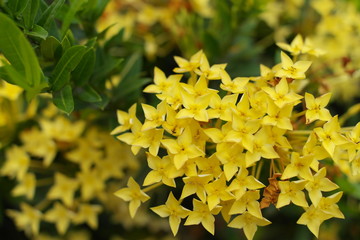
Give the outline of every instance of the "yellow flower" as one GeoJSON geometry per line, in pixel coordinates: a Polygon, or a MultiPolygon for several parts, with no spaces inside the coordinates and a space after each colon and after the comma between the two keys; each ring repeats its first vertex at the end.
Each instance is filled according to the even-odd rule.
{"type": "Polygon", "coordinates": [[[72,219],[73,223],[78,224],[85,223],[85,222],[93,229],[97,229],[98,225],[98,215],[102,210],[102,206],[98,205],[88,204],[82,203],[79,207],[78,212],[76,212],[72,219]]]}
{"type": "Polygon", "coordinates": [[[328,197],[322,197],[319,202],[317,207],[326,214],[331,215],[329,216],[334,217],[344,219],[344,215],[343,214],[339,209],[338,205],[336,203],[341,199],[343,192],[338,192],[328,197]]]}
{"type": "Polygon", "coordinates": [[[302,36],[299,34],[296,35],[296,36],[290,44],[291,45],[281,42],[275,44],[284,50],[289,52],[293,55],[296,56],[302,53],[304,45],[304,42],[302,36]]]}
{"type": "Polygon", "coordinates": [[[85,123],[84,121],[80,121],[72,122],[66,117],[62,115],[58,115],[54,120],[41,119],[40,121],[40,125],[43,132],[48,136],[59,141],[66,142],[72,142],[78,139],[84,130],[85,128],[85,123]]]}
{"type": "Polygon", "coordinates": [[[303,97],[291,91],[291,89],[289,92],[289,88],[287,80],[283,77],[277,85],[276,85],[275,89],[270,87],[264,87],[262,88],[269,96],[279,108],[283,108],[284,106],[289,104],[293,106],[298,104],[300,99],[303,98],[303,97]]]}
{"type": "Polygon", "coordinates": [[[147,186],[161,181],[165,184],[172,187],[176,187],[174,179],[175,177],[180,176],[180,171],[176,169],[174,165],[173,165],[169,156],[166,156],[162,158],[148,154],[147,155],[148,166],[152,169],[147,175],[144,180],[143,186],[147,186]]]}
{"type": "Polygon", "coordinates": [[[336,116],[332,118],[330,118],[332,119],[325,124],[324,124],[322,128],[315,128],[314,131],[316,134],[319,140],[321,141],[322,145],[329,154],[329,155],[333,157],[335,149],[335,147],[342,144],[346,144],[348,142],[345,137],[340,134],[340,127],[338,121],[338,117],[336,116]]]}
{"type": "Polygon", "coordinates": [[[3,97],[9,99],[9,100],[14,101],[19,98],[20,94],[23,92],[23,89],[15,85],[7,83],[6,81],[2,81],[1,79],[0,84],[0,97],[3,97]]]}
{"type": "Polygon", "coordinates": [[[47,194],[47,198],[52,200],[55,199],[61,199],[65,205],[69,207],[73,205],[74,195],[79,186],[79,183],[77,179],[68,178],[68,177],[58,172],[56,173],[55,174],[55,184],[53,185],[52,186],[47,194]]]}
{"type": "Polygon", "coordinates": [[[231,121],[232,119],[232,112],[236,109],[235,104],[237,100],[238,96],[238,94],[227,95],[221,99],[219,95],[215,94],[211,97],[209,105],[211,107],[208,110],[209,119],[218,118],[225,121],[231,121]]]}
{"type": "Polygon", "coordinates": [[[154,83],[156,84],[152,84],[146,87],[143,91],[147,93],[155,93],[166,94],[170,93],[172,88],[174,84],[179,82],[182,77],[182,75],[172,75],[167,78],[166,77],[163,71],[162,72],[159,68],[155,67],[154,72],[154,83]]]}
{"type": "Polygon", "coordinates": [[[164,121],[165,121],[165,117],[167,109],[167,105],[165,101],[162,101],[162,102],[158,104],[157,108],[155,108],[151,106],[146,104],[142,104],[142,108],[143,108],[146,120],[145,121],[142,127],[142,131],[144,131],[155,128],[161,126],[164,121]]]}
{"type": "Polygon", "coordinates": [[[16,196],[25,195],[28,200],[32,200],[34,196],[36,187],[36,178],[34,174],[30,172],[27,172],[24,177],[19,184],[17,184],[15,188],[11,192],[13,196],[16,196]]]}
{"type": "Polygon", "coordinates": [[[134,104],[129,108],[128,112],[126,112],[119,110],[117,111],[117,115],[118,123],[121,125],[117,127],[111,132],[111,135],[115,135],[123,132],[130,129],[131,128],[133,123],[133,119],[136,118],[136,104],[134,104]]]}
{"type": "Polygon", "coordinates": [[[237,172],[239,168],[245,167],[246,163],[242,145],[237,143],[223,143],[217,145],[217,150],[216,155],[217,157],[223,165],[223,171],[227,180],[230,180],[237,172]]]}
{"type": "Polygon", "coordinates": [[[22,180],[24,177],[29,167],[30,162],[30,158],[29,156],[23,148],[15,145],[7,149],[5,155],[6,160],[0,171],[1,175],[6,176],[12,177],[12,178],[16,177],[18,180],[22,180]]]}
{"type": "Polygon", "coordinates": [[[308,208],[307,208],[306,212],[301,215],[297,222],[299,224],[306,225],[313,234],[317,237],[318,237],[319,230],[320,226],[323,221],[328,219],[332,217],[331,216],[325,213],[318,208],[314,207],[314,205],[312,205],[308,208]]]}
{"type": "Polygon", "coordinates": [[[100,177],[99,173],[97,168],[93,169],[85,170],[77,173],[77,178],[80,184],[81,196],[83,200],[87,201],[93,198],[103,191],[105,188],[105,180],[100,177]]]}
{"type": "Polygon", "coordinates": [[[325,107],[329,102],[331,97],[331,93],[328,93],[323,95],[318,98],[314,98],[313,94],[305,93],[305,101],[307,110],[306,113],[306,123],[308,124],[316,120],[328,121],[331,119],[331,115],[329,111],[330,110],[325,109],[325,107]]]}
{"type": "MultiPolygon", "coordinates": [[[[314,164],[315,160],[321,160],[325,158],[329,157],[329,155],[325,149],[321,146],[318,145],[317,137],[316,136],[314,132],[312,132],[309,136],[304,146],[303,145],[303,150],[302,152],[303,156],[312,155],[314,156],[314,161],[312,164],[314,164]]],[[[316,172],[317,169],[314,169],[311,164],[312,169],[313,168],[316,172]]]]}
{"type": "Polygon", "coordinates": [[[187,177],[183,177],[184,185],[180,199],[183,199],[195,193],[199,197],[202,202],[206,202],[206,192],[205,187],[213,178],[214,177],[208,174],[203,174],[205,175],[199,175],[187,177]]]}
{"type": "Polygon", "coordinates": [[[131,217],[134,218],[135,215],[141,203],[146,201],[151,198],[139,188],[141,187],[135,182],[135,180],[131,177],[130,177],[127,184],[128,187],[119,190],[114,193],[115,195],[116,196],[126,201],[130,202],[129,207],[131,217]]]}
{"type": "Polygon", "coordinates": [[[246,162],[246,167],[249,167],[253,165],[253,164],[261,159],[261,157],[269,159],[274,159],[279,157],[278,153],[274,150],[274,146],[275,142],[272,142],[268,135],[266,129],[262,128],[254,135],[253,148],[253,152],[251,152],[247,151],[245,156],[246,162]]]}
{"type": "Polygon", "coordinates": [[[195,158],[196,164],[199,170],[199,174],[209,174],[215,177],[215,178],[219,177],[222,173],[223,172],[221,168],[220,167],[220,162],[215,153],[208,158],[202,157],[195,158]]]}
{"type": "Polygon", "coordinates": [[[311,170],[310,171],[310,166],[313,161],[314,160],[313,155],[309,155],[300,157],[300,154],[296,152],[293,152],[291,156],[291,164],[287,165],[282,175],[281,179],[288,179],[297,176],[307,180],[313,180],[313,176],[311,170]]]}
{"type": "Polygon", "coordinates": [[[349,140],[350,140],[351,144],[348,149],[349,155],[349,160],[352,161],[356,156],[360,149],[360,122],[356,124],[356,125],[350,132],[346,132],[346,135],[349,140]]]}
{"type": "Polygon", "coordinates": [[[213,210],[220,202],[221,201],[225,201],[233,199],[234,197],[227,189],[226,180],[224,175],[221,175],[219,178],[212,182],[205,185],[205,189],[207,194],[207,201],[209,208],[209,210],[213,210]]]}
{"type": "Polygon", "coordinates": [[[183,106],[186,107],[182,109],[177,113],[176,118],[180,119],[187,118],[193,118],[198,121],[206,122],[210,119],[209,118],[206,108],[207,108],[209,104],[209,100],[212,96],[209,94],[198,97],[195,98],[194,96],[189,94],[185,92],[182,92],[181,96],[182,94],[183,106]]]}
{"type": "Polygon", "coordinates": [[[213,89],[209,89],[207,85],[207,79],[206,81],[205,77],[200,77],[196,82],[194,86],[184,83],[182,83],[180,84],[183,89],[182,92],[186,91],[184,92],[187,93],[195,98],[196,98],[210,94],[211,96],[208,97],[210,98],[218,96],[216,93],[219,91],[213,89]]]}
{"type": "Polygon", "coordinates": [[[13,210],[7,210],[7,214],[15,220],[16,226],[20,229],[24,230],[28,235],[38,235],[39,231],[40,224],[42,217],[42,212],[38,210],[27,204],[23,202],[21,203],[20,204],[21,212],[20,212],[13,210]]]}
{"type": "Polygon", "coordinates": [[[75,163],[79,164],[81,170],[85,171],[90,169],[94,163],[95,163],[100,160],[103,156],[103,152],[100,150],[96,148],[89,147],[89,143],[87,139],[82,138],[77,141],[77,147],[66,153],[66,159],[75,163]]]}
{"type": "Polygon", "coordinates": [[[288,56],[283,52],[281,52],[281,60],[282,68],[274,75],[277,77],[285,78],[298,79],[304,79],[306,78],[305,73],[311,65],[311,61],[299,61],[294,64],[290,57],[288,56]]]}
{"type": "Polygon", "coordinates": [[[233,80],[232,81],[228,73],[224,70],[220,72],[222,85],[220,85],[221,89],[228,91],[232,93],[244,93],[247,85],[250,79],[248,78],[238,77],[233,80]]]}
{"type": "MultiPolygon", "coordinates": [[[[251,119],[255,119],[259,117],[264,114],[261,111],[261,113],[254,108],[251,108],[250,105],[250,99],[249,94],[245,93],[243,93],[240,100],[236,106],[236,108],[231,110],[233,111],[233,116],[236,115],[237,117],[242,119],[246,121],[246,120],[251,119]]],[[[252,106],[257,105],[258,105],[258,103],[251,104],[252,106]]],[[[261,100],[265,101],[267,100],[267,98],[261,100]]],[[[232,121],[232,118],[231,120],[228,121],[232,121]]],[[[266,93],[265,96],[266,97],[266,93]]]]}
{"type": "Polygon", "coordinates": [[[201,58],[203,54],[203,52],[204,51],[200,50],[192,56],[191,57],[189,61],[183,58],[176,56],[174,58],[179,67],[173,69],[173,71],[177,73],[194,72],[200,65],[201,58]]]}
{"type": "Polygon", "coordinates": [[[172,231],[174,236],[177,234],[179,226],[181,219],[187,217],[190,211],[180,205],[180,201],[176,200],[176,199],[173,195],[171,191],[165,204],[150,209],[159,215],[159,216],[164,217],[169,217],[169,219],[170,227],[172,231]]]}
{"type": "Polygon", "coordinates": [[[244,213],[238,216],[232,220],[233,221],[228,224],[228,226],[234,228],[243,229],[246,237],[248,240],[252,240],[257,230],[257,226],[265,226],[270,224],[271,222],[264,218],[259,218],[254,216],[248,212],[244,212],[244,213]]]}
{"type": "Polygon", "coordinates": [[[280,181],[278,182],[281,192],[278,197],[278,201],[276,207],[280,208],[289,204],[292,202],[296,205],[304,207],[308,207],[308,204],[306,200],[304,192],[302,190],[304,189],[306,182],[305,180],[299,180],[297,181],[291,181],[293,182],[287,181],[280,181]]]}
{"type": "Polygon", "coordinates": [[[195,69],[194,72],[199,75],[202,76],[203,76],[210,80],[221,79],[220,72],[224,70],[227,64],[216,64],[210,67],[209,63],[205,54],[202,54],[201,56],[199,68],[195,69]]]}
{"type": "Polygon", "coordinates": [[[315,207],[317,207],[320,200],[321,200],[322,196],[322,191],[332,191],[338,188],[338,186],[327,178],[325,177],[326,175],[326,169],[327,168],[323,167],[314,175],[314,179],[305,184],[305,189],[308,191],[310,199],[315,207]]]}
{"type": "Polygon", "coordinates": [[[287,131],[288,130],[277,128],[279,127],[273,126],[275,127],[268,126],[264,126],[261,128],[265,129],[266,132],[269,138],[269,141],[274,142],[277,144],[275,145],[286,149],[291,149],[292,147],[289,142],[286,136],[284,136],[287,131]]]}
{"type": "Polygon", "coordinates": [[[253,149],[254,133],[257,132],[260,126],[260,122],[257,120],[250,120],[246,121],[236,115],[233,116],[232,126],[233,130],[230,130],[227,134],[225,140],[226,141],[232,142],[241,143],[244,148],[252,152],[253,149]]]}
{"type": "Polygon", "coordinates": [[[132,145],[131,149],[132,151],[135,155],[139,152],[140,148],[149,148],[149,150],[153,155],[157,155],[158,150],[160,145],[160,141],[162,138],[164,130],[162,129],[151,129],[144,131],[142,131],[142,125],[140,121],[136,118],[133,119],[133,124],[131,128],[131,132],[127,132],[121,135],[117,136],[117,140],[118,139],[130,145],[132,145]]]}
{"type": "Polygon", "coordinates": [[[22,132],[20,136],[21,140],[26,151],[30,153],[32,155],[37,157],[44,158],[43,162],[45,167],[48,167],[53,161],[56,155],[57,151],[57,149],[55,141],[50,137],[43,132],[38,130],[37,128],[32,128],[32,129],[22,132]]]}
{"type": "Polygon", "coordinates": [[[221,130],[217,128],[211,128],[203,129],[204,133],[215,143],[218,143],[225,142],[225,138],[228,132],[232,129],[231,122],[225,123],[227,124],[222,125],[221,130]]]}
{"type": "Polygon", "coordinates": [[[229,212],[230,215],[239,214],[243,214],[246,210],[252,215],[256,217],[261,219],[263,217],[261,212],[260,209],[260,204],[258,201],[259,197],[260,199],[260,194],[259,190],[249,190],[244,193],[241,197],[234,202],[229,212]]]}
{"type": "Polygon", "coordinates": [[[204,155],[203,151],[197,147],[197,146],[192,143],[192,137],[190,127],[186,127],[184,131],[177,139],[178,140],[170,139],[164,139],[160,141],[171,154],[174,154],[174,162],[176,169],[180,169],[188,159],[199,157],[204,155]]]}
{"type": "Polygon", "coordinates": [[[248,190],[246,189],[253,190],[259,189],[264,187],[266,186],[253,176],[252,175],[248,175],[248,172],[246,168],[241,168],[236,177],[231,183],[229,187],[228,188],[229,191],[233,192],[237,199],[241,198],[245,193],[248,190]]]}
{"type": "Polygon", "coordinates": [[[196,225],[201,223],[205,229],[213,235],[214,235],[214,227],[215,217],[212,215],[216,215],[220,212],[221,208],[222,207],[216,207],[212,210],[209,209],[208,205],[196,199],[193,199],[193,211],[190,212],[188,217],[184,225],[196,225]]]}
{"type": "Polygon", "coordinates": [[[70,210],[60,203],[59,202],[55,202],[54,206],[44,214],[44,220],[48,221],[49,222],[55,223],[56,227],[57,230],[59,234],[64,235],[66,232],[74,216],[74,212],[70,210]]]}
{"type": "Polygon", "coordinates": [[[262,124],[267,125],[277,126],[279,128],[283,129],[292,130],[293,128],[291,121],[290,122],[290,117],[292,113],[293,107],[292,105],[285,105],[285,106],[281,108],[277,107],[274,103],[270,102],[269,101],[268,106],[267,114],[262,120],[262,124]]]}
{"type": "Polygon", "coordinates": [[[174,136],[179,136],[182,132],[186,125],[188,125],[189,121],[189,119],[177,119],[176,116],[176,112],[172,107],[168,106],[167,109],[166,121],[163,123],[162,127],[169,133],[174,136]]]}

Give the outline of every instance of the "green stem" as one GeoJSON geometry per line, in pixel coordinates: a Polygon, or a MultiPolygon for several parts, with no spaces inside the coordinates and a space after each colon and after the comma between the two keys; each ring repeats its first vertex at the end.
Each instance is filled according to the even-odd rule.
{"type": "Polygon", "coordinates": [[[146,193],[147,192],[160,186],[164,184],[161,182],[159,182],[143,189],[142,191],[146,193]]]}

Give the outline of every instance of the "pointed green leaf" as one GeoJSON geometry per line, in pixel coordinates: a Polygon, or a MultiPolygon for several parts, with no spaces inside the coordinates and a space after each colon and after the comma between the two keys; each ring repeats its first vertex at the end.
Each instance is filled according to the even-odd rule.
{"type": "Polygon", "coordinates": [[[72,45],[70,39],[69,40],[68,36],[65,36],[61,42],[61,44],[63,51],[65,51],[69,49],[72,45]]]}
{"type": "Polygon", "coordinates": [[[60,43],[55,37],[51,36],[47,38],[46,39],[46,40],[41,42],[40,47],[40,51],[42,56],[47,60],[51,60],[55,59],[55,53],[58,47],[62,47],[60,45],[60,43]]]}
{"type": "Polygon", "coordinates": [[[118,88],[117,89],[116,98],[121,98],[133,93],[135,91],[140,89],[145,85],[151,82],[151,79],[149,78],[134,78],[133,81],[121,82],[120,83],[118,88]]]}
{"type": "Polygon", "coordinates": [[[29,1],[23,13],[23,17],[25,26],[26,28],[32,30],[32,29],[34,25],[35,19],[37,15],[40,3],[40,0],[29,0],[29,1]]]}
{"type": "Polygon", "coordinates": [[[102,99],[100,95],[89,85],[85,85],[81,90],[78,96],[82,101],[89,102],[89,103],[100,102],[102,99]]]}
{"type": "Polygon", "coordinates": [[[82,86],[88,82],[90,78],[93,73],[93,71],[95,64],[96,57],[95,54],[95,50],[91,47],[83,56],[81,61],[80,62],[74,70],[72,74],[72,79],[76,85],[81,86],[82,86]]]}
{"type": "Polygon", "coordinates": [[[55,91],[59,90],[67,84],[70,80],[70,73],[74,70],[81,60],[83,56],[86,51],[86,47],[85,46],[81,46],[77,45],[79,46],[74,46],[65,51],[65,52],[60,59],[54,70],[50,79],[50,83],[53,90],[55,91]]]}
{"type": "Polygon", "coordinates": [[[48,33],[45,29],[38,25],[34,25],[34,26],[31,31],[24,30],[24,33],[27,35],[40,38],[45,40],[47,38],[48,34],[48,33]]]}
{"type": "Polygon", "coordinates": [[[8,6],[9,8],[13,13],[17,17],[22,14],[26,7],[27,7],[29,0],[12,0],[8,1],[8,6]]]}
{"type": "Polygon", "coordinates": [[[103,12],[109,1],[110,0],[88,0],[87,4],[83,6],[85,7],[84,8],[82,12],[82,16],[85,16],[90,22],[94,22],[95,21],[100,17],[103,12]]]}
{"type": "Polygon", "coordinates": [[[74,45],[74,37],[71,31],[72,30],[68,30],[66,34],[63,38],[61,42],[62,48],[65,51],[70,48],[70,47],[74,45]]]}
{"type": "Polygon", "coordinates": [[[70,85],[66,85],[61,90],[53,92],[53,103],[60,109],[66,113],[69,114],[74,110],[74,102],[72,93],[72,89],[70,85]]]}
{"type": "Polygon", "coordinates": [[[52,3],[47,9],[41,16],[39,21],[36,23],[41,26],[45,29],[48,29],[54,18],[59,11],[62,5],[64,4],[65,0],[56,0],[52,2],[52,3]]]}
{"type": "Polygon", "coordinates": [[[94,76],[93,76],[91,81],[95,83],[99,83],[104,81],[108,76],[110,73],[116,69],[120,68],[124,60],[125,59],[117,59],[110,57],[108,58],[107,58],[98,64],[95,64],[96,69],[94,71],[94,76]]]}
{"type": "Polygon", "coordinates": [[[41,84],[41,69],[36,56],[30,44],[25,37],[21,31],[12,20],[5,15],[0,12],[0,51],[6,58],[14,68],[20,74],[24,76],[23,81],[31,87],[37,86],[41,84]]]}
{"type": "Polygon", "coordinates": [[[24,80],[24,76],[11,65],[6,65],[1,68],[4,70],[4,74],[3,79],[10,83],[18,86],[26,90],[30,89],[30,87],[24,80]]]}
{"type": "Polygon", "coordinates": [[[70,7],[65,16],[61,27],[61,35],[64,36],[69,28],[74,19],[76,14],[81,8],[88,0],[74,0],[70,1],[70,7]]]}

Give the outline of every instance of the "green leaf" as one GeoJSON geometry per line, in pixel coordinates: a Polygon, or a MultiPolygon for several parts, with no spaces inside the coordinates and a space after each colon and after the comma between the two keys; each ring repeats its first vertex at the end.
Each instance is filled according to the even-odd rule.
{"type": "Polygon", "coordinates": [[[93,22],[97,20],[101,15],[103,12],[109,1],[110,0],[88,0],[87,4],[85,5],[84,6],[83,12],[82,15],[83,16],[88,20],[91,22],[93,22]]]}
{"type": "Polygon", "coordinates": [[[57,49],[61,44],[60,43],[55,37],[51,36],[47,38],[45,39],[47,40],[42,41],[40,45],[40,51],[42,56],[47,60],[51,60],[55,59],[55,53],[57,49]]]}
{"type": "Polygon", "coordinates": [[[29,0],[9,0],[8,2],[8,6],[9,8],[16,17],[17,17],[22,14],[23,10],[24,11],[28,4],[29,0]]]}
{"type": "Polygon", "coordinates": [[[221,53],[220,51],[220,47],[219,43],[212,34],[208,32],[204,32],[203,36],[204,48],[204,49],[209,57],[209,58],[217,56],[221,53]]]}
{"type": "Polygon", "coordinates": [[[347,194],[348,194],[358,199],[360,199],[360,184],[355,182],[354,183],[350,181],[347,177],[343,176],[341,177],[337,177],[335,180],[336,183],[340,188],[343,191],[347,194]]]}
{"type": "Polygon", "coordinates": [[[29,0],[29,1],[24,11],[23,16],[24,22],[26,29],[32,30],[32,29],[34,26],[35,19],[37,15],[40,3],[40,0],[29,0]]]}
{"type": "Polygon", "coordinates": [[[1,68],[5,71],[4,72],[3,79],[10,83],[18,86],[21,87],[26,90],[30,89],[30,87],[27,83],[23,81],[24,77],[21,73],[20,73],[11,65],[6,65],[1,68]]]}
{"type": "Polygon", "coordinates": [[[102,61],[96,62],[99,64],[95,64],[94,76],[92,78],[92,82],[94,83],[98,83],[103,82],[103,80],[107,78],[110,74],[113,71],[121,66],[124,60],[125,59],[117,59],[110,57],[102,61]]]}
{"type": "Polygon", "coordinates": [[[85,85],[80,91],[78,95],[77,96],[83,101],[91,103],[98,102],[102,101],[102,99],[100,95],[89,85],[85,85]]]}
{"type": "Polygon", "coordinates": [[[40,38],[44,40],[47,38],[48,34],[48,33],[45,29],[38,25],[34,25],[34,28],[33,26],[32,31],[29,31],[25,29],[24,32],[27,35],[40,38]]]}
{"type": "Polygon", "coordinates": [[[130,58],[126,60],[125,64],[120,74],[121,76],[121,82],[116,88],[114,96],[114,100],[128,96],[138,90],[147,83],[148,83],[152,80],[151,79],[145,78],[140,78],[140,76],[142,65],[142,55],[139,53],[134,53],[130,58]]]}
{"type": "Polygon", "coordinates": [[[66,113],[69,114],[74,110],[74,102],[72,93],[72,89],[70,85],[68,84],[61,89],[61,90],[53,92],[53,103],[60,109],[66,113]]]}
{"type": "Polygon", "coordinates": [[[89,80],[92,74],[93,74],[93,70],[95,65],[96,58],[95,53],[95,49],[91,48],[83,55],[82,59],[72,73],[72,79],[76,85],[81,86],[85,85],[89,80]]]}
{"type": "Polygon", "coordinates": [[[56,0],[52,2],[52,3],[42,15],[37,23],[37,24],[41,26],[45,29],[47,29],[51,26],[50,25],[54,19],[54,18],[61,8],[65,1],[66,0],[56,0]]]}
{"type": "Polygon", "coordinates": [[[65,36],[66,33],[75,17],[76,14],[81,8],[88,0],[71,0],[70,3],[70,7],[65,16],[61,27],[61,35],[64,36],[65,36]]]}
{"type": "Polygon", "coordinates": [[[35,87],[43,84],[41,81],[41,69],[37,58],[30,44],[25,37],[21,31],[12,20],[5,15],[0,12],[0,50],[6,58],[14,68],[20,74],[24,76],[24,78],[20,80],[25,82],[25,84],[31,87],[35,87]]]}
{"type": "Polygon", "coordinates": [[[63,51],[65,51],[69,49],[72,45],[71,41],[68,35],[66,35],[61,42],[61,44],[63,51]]]}
{"type": "Polygon", "coordinates": [[[134,76],[138,76],[140,73],[142,65],[142,57],[140,53],[134,53],[126,62],[124,67],[121,72],[121,78],[126,82],[127,80],[131,80],[134,76]]]}
{"type": "Polygon", "coordinates": [[[91,48],[95,46],[97,42],[97,37],[92,37],[94,38],[89,39],[87,43],[86,42],[86,46],[91,48]]]}
{"type": "Polygon", "coordinates": [[[50,79],[50,83],[53,90],[56,91],[60,89],[66,85],[70,80],[70,73],[74,70],[81,60],[83,56],[86,51],[86,47],[84,46],[77,45],[72,47],[65,51],[65,52],[60,59],[54,70],[50,79]]]}
{"type": "Polygon", "coordinates": [[[151,82],[151,79],[149,78],[136,78],[132,81],[120,82],[117,93],[116,98],[121,98],[133,93],[135,91],[140,89],[146,84],[151,82]]]}
{"type": "Polygon", "coordinates": [[[104,110],[107,105],[109,104],[110,100],[110,99],[107,95],[103,94],[101,96],[101,101],[92,103],[99,108],[103,110],[104,110]]]}

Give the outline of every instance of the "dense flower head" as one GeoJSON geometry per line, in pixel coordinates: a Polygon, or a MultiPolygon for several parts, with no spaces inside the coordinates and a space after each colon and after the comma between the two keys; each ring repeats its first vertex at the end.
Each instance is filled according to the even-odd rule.
{"type": "MultiPolygon", "coordinates": [[[[333,117],[325,107],[329,101],[330,94],[316,97],[298,87],[299,81],[306,81],[306,72],[311,65],[311,61],[298,61],[294,63],[289,56],[281,51],[281,63],[273,68],[261,67],[261,76],[246,78],[239,77],[232,79],[226,71],[225,64],[220,67],[208,66],[212,71],[212,76],[219,75],[219,88],[228,93],[224,96],[209,87],[209,75],[203,74],[201,67],[204,61],[208,64],[204,51],[199,51],[189,61],[175,56],[178,67],[173,70],[178,74],[167,76],[158,68],[154,68],[155,83],[145,88],[145,92],[156,94],[160,101],[156,108],[142,103],[146,120],[142,124],[134,112],[134,106],[128,111],[133,120],[129,123],[123,120],[126,114],[119,115],[119,125],[116,129],[125,129],[116,138],[131,145],[134,154],[138,153],[140,148],[147,150],[147,156],[150,169],[143,183],[146,188],[137,188],[138,196],[143,196],[144,201],[147,192],[162,184],[178,189],[174,179],[182,179],[184,184],[181,190],[181,196],[176,198],[171,192],[165,204],[151,209],[162,217],[169,217],[172,232],[176,234],[182,218],[187,218],[184,225],[202,224],[207,231],[214,234],[214,216],[220,212],[230,227],[243,228],[248,239],[252,239],[258,226],[264,226],[270,223],[262,214],[261,210],[273,203],[278,209],[289,204],[294,204],[306,210],[297,223],[306,225],[317,236],[320,225],[324,220],[334,217],[343,218],[342,214],[335,203],[341,198],[341,191],[328,197],[326,192],[335,190],[339,187],[326,176],[326,168],[319,169],[320,161],[325,158],[339,159],[340,149],[348,153],[345,157],[349,163],[358,151],[354,144],[358,138],[355,132],[346,135],[340,127],[337,116],[333,117]],[[270,167],[269,183],[258,180],[264,164],[270,167]],[[184,198],[193,198],[193,209],[186,209],[180,204],[184,198]],[[155,131],[161,131],[159,137],[153,138],[155,131]],[[150,147],[156,145],[156,152],[150,147]],[[174,94],[178,98],[174,102],[174,94]],[[166,150],[158,152],[158,148],[166,150]]],[[[130,205],[130,211],[135,213],[134,205],[130,205]]],[[[135,198],[127,198],[131,203],[135,198]]],[[[300,54],[309,54],[306,50],[300,54]]],[[[118,196],[124,199],[124,194],[118,196]]]]}
{"type": "MultiPolygon", "coordinates": [[[[68,118],[50,105],[40,113],[38,119],[34,119],[38,124],[20,131],[18,144],[11,144],[5,151],[5,161],[0,170],[0,175],[16,180],[15,187],[11,190],[11,195],[22,199],[19,210],[12,209],[5,211],[14,221],[18,229],[24,231],[30,237],[34,238],[46,234],[47,230],[42,225],[42,221],[54,224],[59,235],[63,237],[69,233],[76,226],[85,224],[92,229],[98,229],[98,216],[108,211],[112,214],[122,214],[123,218],[113,222],[122,223],[126,221],[125,215],[110,203],[114,198],[111,184],[119,185],[128,178],[128,174],[138,169],[139,165],[128,146],[119,142],[99,127],[88,127],[85,121],[78,119],[74,116],[68,118]]],[[[171,184],[173,175],[169,175],[168,180],[171,184]]]]}

